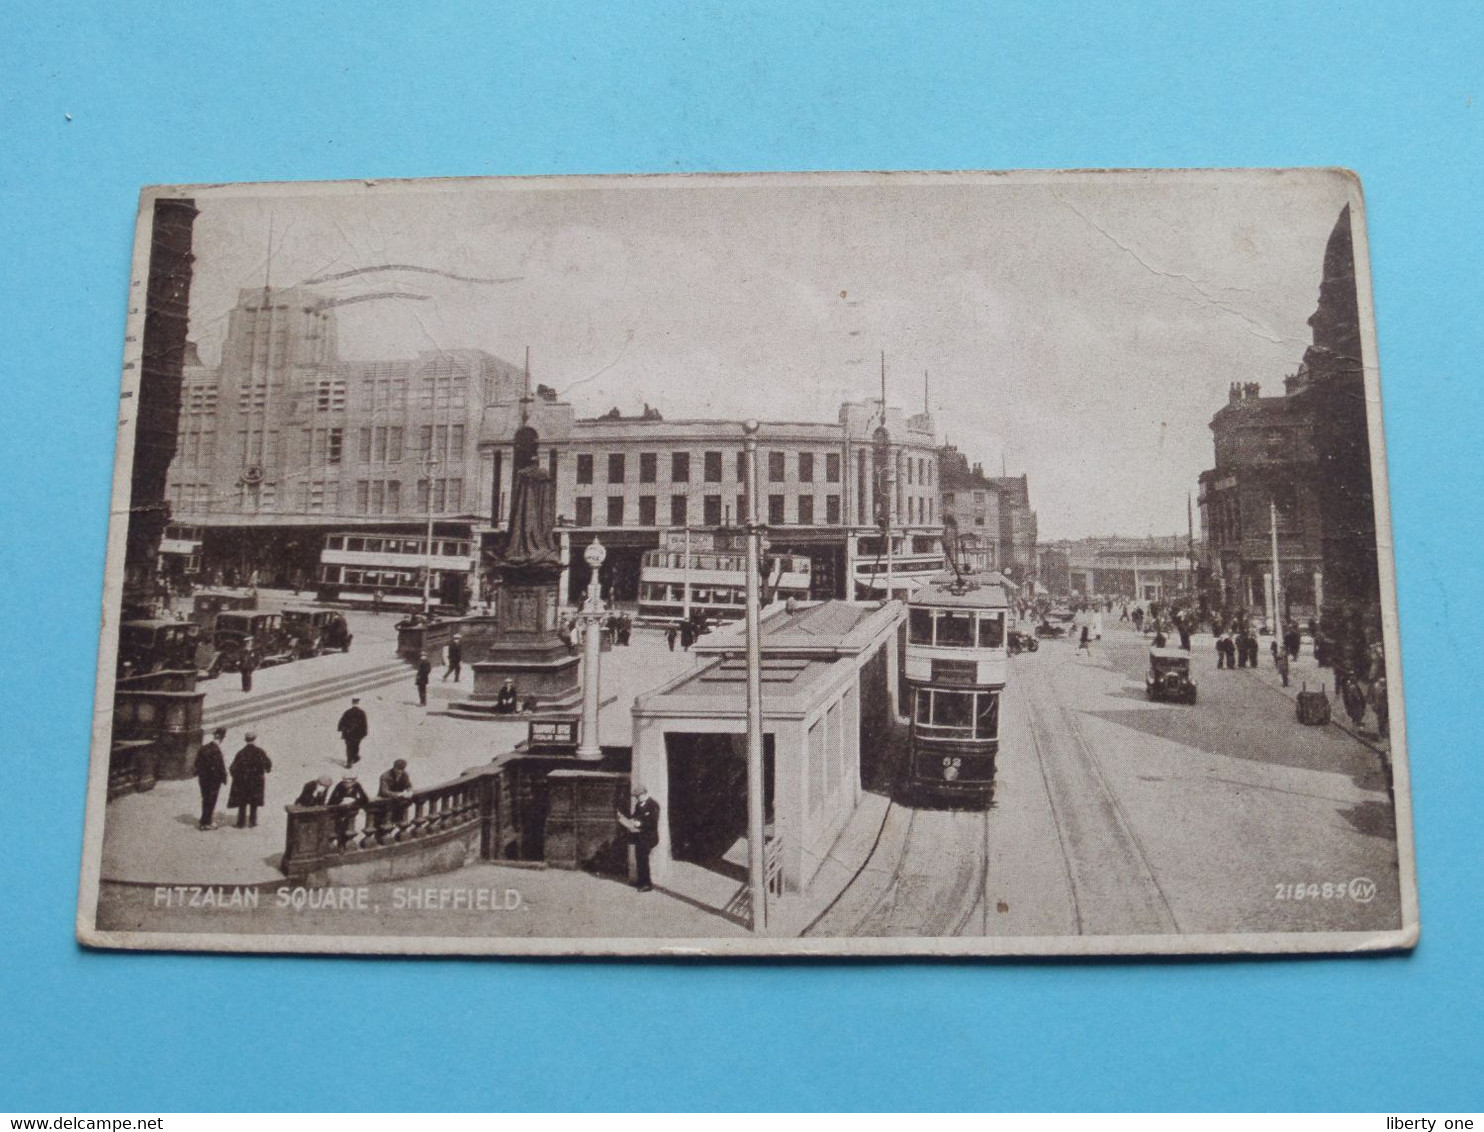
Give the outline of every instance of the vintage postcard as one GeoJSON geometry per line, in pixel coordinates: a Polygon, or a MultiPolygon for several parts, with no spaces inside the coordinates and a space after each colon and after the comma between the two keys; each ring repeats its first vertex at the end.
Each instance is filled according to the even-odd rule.
{"type": "Polygon", "coordinates": [[[555,955],[1065,955],[1372,951],[1413,946],[1418,918],[1376,345],[1361,186],[1344,170],[1262,170],[591,177],[156,187],[143,192],[130,291],[78,926],[84,944],[123,948],[555,955]]]}

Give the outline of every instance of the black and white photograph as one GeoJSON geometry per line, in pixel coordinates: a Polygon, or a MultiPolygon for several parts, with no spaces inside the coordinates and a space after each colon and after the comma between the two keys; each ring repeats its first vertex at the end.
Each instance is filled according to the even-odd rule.
{"type": "Polygon", "coordinates": [[[1361,183],[1343,169],[1207,171],[712,174],[157,186],[141,194],[123,365],[107,567],[78,922],[81,942],[102,948],[407,954],[1015,956],[1354,952],[1412,948],[1419,930],[1376,342],[1361,183]]]}

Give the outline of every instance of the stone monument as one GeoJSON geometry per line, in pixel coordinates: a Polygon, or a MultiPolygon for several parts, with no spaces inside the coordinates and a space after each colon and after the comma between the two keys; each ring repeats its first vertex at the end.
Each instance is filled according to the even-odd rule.
{"type": "Polygon", "coordinates": [[[559,630],[561,562],[555,528],[555,486],[549,474],[537,464],[537,433],[527,422],[523,397],[522,424],[514,436],[514,473],[506,550],[492,570],[496,580],[495,616],[471,618],[464,623],[465,651],[475,675],[473,696],[452,706],[456,714],[496,715],[500,714],[500,693],[507,680],[513,683],[519,706],[534,700],[539,711],[568,709],[579,700],[579,657],[559,630]]]}

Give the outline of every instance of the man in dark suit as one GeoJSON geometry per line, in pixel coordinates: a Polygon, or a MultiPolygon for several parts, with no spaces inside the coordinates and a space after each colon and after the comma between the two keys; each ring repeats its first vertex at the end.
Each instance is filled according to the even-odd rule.
{"type": "Polygon", "coordinates": [[[658,842],[660,807],[643,786],[634,788],[630,815],[617,812],[617,819],[627,833],[634,850],[635,864],[634,888],[640,892],[652,891],[649,855],[658,842]]]}
{"type": "Polygon", "coordinates": [[[460,634],[455,633],[446,648],[446,667],[441,679],[446,682],[451,674],[455,682],[460,682],[462,658],[462,643],[460,634]]]}
{"type": "Polygon", "coordinates": [[[346,774],[330,793],[326,803],[331,806],[339,806],[349,804],[368,806],[371,800],[355,775],[346,774]]]}
{"type": "Polygon", "coordinates": [[[245,744],[234,757],[231,767],[231,787],[228,800],[228,808],[236,808],[238,812],[237,827],[256,826],[258,808],[264,804],[265,780],[272,767],[271,761],[265,751],[255,745],[256,735],[249,731],[245,736],[245,744]]]}
{"type": "Polygon", "coordinates": [[[352,697],[351,706],[343,713],[338,722],[337,728],[344,742],[346,755],[346,768],[351,768],[360,759],[359,751],[362,740],[369,734],[368,720],[365,712],[360,706],[360,697],[352,697]]]}
{"type": "Polygon", "coordinates": [[[198,829],[205,831],[216,828],[214,818],[215,808],[221,788],[228,780],[227,770],[220,744],[227,734],[226,729],[219,727],[213,731],[213,739],[201,747],[196,756],[195,771],[201,798],[201,812],[198,829]]]}
{"type": "Polygon", "coordinates": [[[426,653],[420,654],[416,669],[415,684],[419,697],[419,704],[425,707],[427,703],[427,690],[432,666],[426,653]]]}
{"type": "Polygon", "coordinates": [[[305,784],[295,802],[295,806],[306,807],[323,807],[329,804],[329,796],[333,783],[331,776],[322,774],[320,777],[305,784]]]}
{"type": "Polygon", "coordinates": [[[406,759],[396,759],[391,769],[380,775],[378,794],[378,798],[408,798],[413,790],[411,779],[406,770],[407,764],[406,759]]]}
{"type": "Polygon", "coordinates": [[[241,687],[243,692],[252,692],[253,673],[258,666],[258,658],[256,652],[251,646],[243,650],[239,658],[239,671],[241,679],[241,687]]]}

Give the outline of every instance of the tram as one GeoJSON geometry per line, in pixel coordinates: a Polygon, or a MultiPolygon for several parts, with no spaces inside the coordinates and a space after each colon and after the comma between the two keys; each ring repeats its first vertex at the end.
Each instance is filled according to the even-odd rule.
{"type": "MultiPolygon", "coordinates": [[[[660,549],[646,551],[642,558],[637,611],[641,621],[672,622],[702,611],[709,622],[739,619],[745,614],[746,560],[744,537],[716,531],[666,531],[660,549]]],[[[785,600],[791,596],[806,601],[810,596],[812,562],[807,556],[796,554],[765,555],[764,566],[768,572],[763,579],[766,595],[785,600]]]]}
{"type": "Polygon", "coordinates": [[[1008,676],[1008,633],[1012,607],[1008,585],[999,574],[961,575],[941,573],[923,584],[909,597],[905,673],[910,693],[911,725],[910,752],[905,784],[911,790],[984,800],[992,796],[1000,735],[1001,702],[1008,676]]]}
{"type": "Polygon", "coordinates": [[[327,535],[321,555],[317,594],[320,600],[342,602],[349,605],[374,606],[378,599],[384,608],[420,608],[423,600],[423,571],[431,569],[431,598],[437,608],[456,609],[467,605],[476,565],[476,551],[470,538],[434,537],[431,549],[425,536],[371,532],[346,532],[327,535]]]}
{"type": "Polygon", "coordinates": [[[874,600],[882,597],[902,599],[941,573],[944,567],[945,551],[942,538],[934,533],[895,531],[885,536],[878,532],[850,532],[848,556],[852,564],[852,596],[857,600],[874,600]],[[891,542],[889,555],[886,541],[887,537],[891,542]]]}

